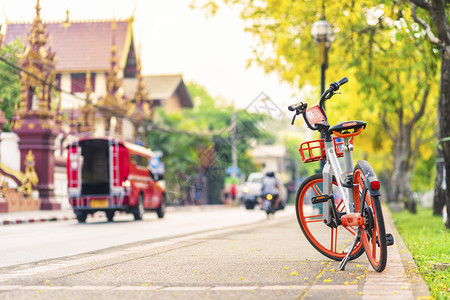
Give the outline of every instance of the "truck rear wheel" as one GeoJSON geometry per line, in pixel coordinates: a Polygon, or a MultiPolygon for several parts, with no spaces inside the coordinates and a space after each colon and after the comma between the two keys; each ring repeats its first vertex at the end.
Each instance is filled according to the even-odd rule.
{"type": "Polygon", "coordinates": [[[108,210],[104,213],[106,213],[106,215],[108,222],[113,222],[114,214],[115,216],[115,211],[113,210],[108,210]]]}
{"type": "Polygon", "coordinates": [[[133,206],[131,211],[133,215],[135,220],[142,220],[144,214],[144,210],[143,195],[144,194],[140,193],[137,204],[134,208],[133,206]]]}
{"type": "Polygon", "coordinates": [[[85,223],[86,221],[87,216],[87,212],[79,210],[76,210],[75,213],[77,219],[79,223],[85,223]]]}
{"type": "Polygon", "coordinates": [[[156,211],[158,218],[163,218],[165,214],[166,208],[166,195],[164,194],[162,198],[160,207],[156,210],[156,211]]]}

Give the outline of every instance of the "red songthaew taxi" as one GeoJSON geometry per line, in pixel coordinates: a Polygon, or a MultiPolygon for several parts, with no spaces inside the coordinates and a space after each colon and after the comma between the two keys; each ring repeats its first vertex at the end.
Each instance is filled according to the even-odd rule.
{"type": "Polygon", "coordinates": [[[145,210],[155,211],[160,219],[164,217],[166,204],[166,193],[162,181],[162,176],[156,176],[150,171],[148,164],[152,154],[151,150],[142,146],[112,138],[84,138],[68,146],[67,172],[69,200],[80,223],[85,222],[88,214],[100,211],[105,211],[108,221],[112,221],[116,211],[121,211],[132,213],[135,220],[141,220],[145,210]]]}

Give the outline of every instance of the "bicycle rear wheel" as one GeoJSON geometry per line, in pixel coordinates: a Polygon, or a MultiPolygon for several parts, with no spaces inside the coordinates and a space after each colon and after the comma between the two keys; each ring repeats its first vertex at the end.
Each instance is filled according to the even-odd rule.
{"type": "MultiPolygon", "coordinates": [[[[322,203],[316,204],[311,204],[311,198],[317,196],[322,195],[323,187],[323,181],[322,174],[315,174],[306,179],[301,185],[298,190],[296,198],[296,212],[299,225],[305,236],[313,247],[323,255],[332,259],[340,261],[345,257],[353,241],[353,238],[357,232],[357,227],[346,227],[340,226],[336,228],[331,228],[323,222],[322,203]]],[[[333,177],[333,193],[336,207],[339,212],[345,211],[343,198],[333,177]]],[[[353,251],[350,260],[358,258],[364,251],[360,240],[353,251]]]]}
{"type": "Polygon", "coordinates": [[[365,187],[366,177],[360,164],[356,164],[354,171],[354,176],[353,180],[354,186],[354,198],[356,211],[361,212],[361,213],[365,220],[365,225],[362,226],[362,234],[361,238],[364,246],[364,249],[371,265],[378,272],[385,270],[387,259],[387,249],[385,227],[379,196],[371,196],[369,190],[365,187]]]}

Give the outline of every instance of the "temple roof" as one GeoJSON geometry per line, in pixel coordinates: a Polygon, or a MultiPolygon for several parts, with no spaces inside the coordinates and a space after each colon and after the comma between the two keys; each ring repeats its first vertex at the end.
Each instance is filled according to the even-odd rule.
{"type": "MultiPolygon", "coordinates": [[[[155,99],[166,100],[173,96],[176,93],[178,93],[182,107],[191,108],[193,107],[193,103],[191,98],[182,78],[182,74],[174,74],[172,75],[151,75],[143,76],[143,81],[146,88],[145,91],[149,93],[149,98],[154,100],[155,99]]],[[[123,80],[123,84],[126,98],[133,98],[136,92],[138,79],[130,79],[128,78],[123,80]]]]}
{"type": "MultiPolygon", "coordinates": [[[[96,71],[109,70],[111,66],[110,60],[111,56],[112,34],[112,20],[106,21],[98,21],[72,22],[68,28],[63,22],[55,23],[44,23],[46,30],[50,36],[50,44],[52,51],[56,53],[56,68],[57,72],[84,72],[87,70],[96,71]]],[[[122,70],[125,66],[132,39],[132,18],[128,20],[116,21],[116,38],[118,62],[122,70]]],[[[27,36],[28,38],[31,23],[10,23],[7,24],[4,42],[5,44],[20,38],[25,45],[27,36]]]]}

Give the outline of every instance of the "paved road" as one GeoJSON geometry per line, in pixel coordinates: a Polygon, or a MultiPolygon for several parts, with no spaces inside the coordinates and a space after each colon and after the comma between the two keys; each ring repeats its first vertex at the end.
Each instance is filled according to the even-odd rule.
{"type": "Polygon", "coordinates": [[[285,217],[277,214],[273,220],[260,220],[250,224],[162,238],[80,255],[5,268],[0,271],[0,299],[27,299],[31,298],[46,299],[147,299],[151,297],[157,299],[362,299],[412,299],[428,295],[423,289],[423,283],[410,262],[400,238],[395,248],[389,247],[389,260],[387,270],[380,274],[370,270],[365,256],[349,263],[345,272],[338,271],[338,263],[324,258],[311,247],[301,233],[291,210],[285,217]]]}
{"type": "MultiPolygon", "coordinates": [[[[26,263],[52,258],[64,257],[131,243],[170,237],[203,231],[264,221],[267,217],[261,210],[246,210],[241,207],[222,207],[191,207],[187,209],[182,208],[168,212],[164,219],[158,219],[155,213],[145,213],[143,221],[135,222],[130,214],[116,215],[114,223],[106,222],[106,217],[87,218],[87,224],[78,224],[76,220],[30,224],[24,224],[5,226],[0,227],[0,239],[2,243],[0,250],[0,267],[8,266],[26,263]]],[[[284,211],[280,211],[278,216],[295,214],[292,207],[284,211]]]]}

